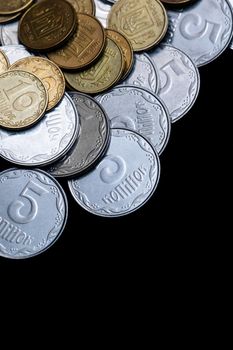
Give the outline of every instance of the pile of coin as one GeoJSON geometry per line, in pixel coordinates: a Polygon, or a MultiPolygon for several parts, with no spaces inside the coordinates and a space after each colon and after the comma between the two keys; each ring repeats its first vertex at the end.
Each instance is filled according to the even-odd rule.
{"type": "Polygon", "coordinates": [[[51,246],[63,231],[67,219],[68,207],[66,196],[57,179],[67,177],[70,191],[77,203],[91,213],[106,217],[116,217],[128,214],[141,207],[155,191],[160,178],[160,164],[159,157],[168,143],[172,123],[185,116],[196,100],[200,86],[199,66],[207,64],[216,58],[230,45],[233,29],[233,18],[231,6],[228,0],[172,0],[163,1],[155,0],[43,0],[39,1],[25,0],[6,0],[0,4],[0,128],[0,156],[10,163],[23,168],[10,168],[0,172],[0,256],[18,259],[37,255],[51,246]]]}

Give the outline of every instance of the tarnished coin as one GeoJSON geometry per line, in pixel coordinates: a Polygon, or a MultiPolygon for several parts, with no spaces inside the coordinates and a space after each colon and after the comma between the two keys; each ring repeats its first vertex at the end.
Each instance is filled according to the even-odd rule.
{"type": "Polygon", "coordinates": [[[107,37],[106,41],[106,45],[104,49],[103,53],[100,59],[93,65],[90,68],[80,72],[73,73],[65,72],[65,77],[70,87],[76,90],[81,92],[93,94],[104,91],[116,83],[120,78],[122,74],[124,67],[124,63],[123,54],[121,50],[115,42],[111,39],[107,37]]]}
{"type": "Polygon", "coordinates": [[[165,42],[184,51],[194,62],[198,66],[204,65],[210,62],[219,56],[229,44],[232,36],[233,22],[232,12],[230,6],[226,0],[207,0],[203,1],[196,1],[190,6],[184,7],[179,10],[168,10],[169,24],[168,34],[166,35],[165,42]]]}
{"type": "Polygon", "coordinates": [[[90,15],[80,13],[78,16],[78,27],[76,32],[68,42],[61,48],[55,51],[48,53],[48,57],[59,66],[66,69],[80,69],[93,63],[99,56],[103,50],[105,45],[105,33],[104,29],[99,21],[94,17],[90,15]]]}
{"type": "Polygon", "coordinates": [[[166,105],[168,109],[172,122],[176,121],[186,114],[193,105],[198,95],[200,87],[200,78],[198,70],[196,66],[190,58],[183,52],[171,46],[162,44],[149,54],[158,69],[160,81],[160,88],[158,92],[158,95],[166,105]]]}
{"type": "Polygon", "coordinates": [[[108,27],[122,32],[128,39],[131,43],[134,51],[140,51],[148,49],[152,47],[160,41],[164,36],[167,30],[168,21],[166,11],[160,1],[154,0],[119,0],[113,5],[108,17],[108,27]]]}
{"type": "Polygon", "coordinates": [[[8,15],[20,12],[20,11],[24,10],[30,6],[33,2],[33,0],[5,0],[0,2],[0,14],[3,15],[8,15]]]}
{"type": "Polygon", "coordinates": [[[6,55],[9,61],[10,65],[11,65],[18,60],[22,58],[32,56],[32,54],[22,45],[9,45],[5,46],[2,46],[1,49],[6,55]]]}
{"type": "Polygon", "coordinates": [[[89,96],[75,92],[68,92],[74,102],[79,114],[81,127],[78,139],[68,154],[65,155],[64,158],[57,162],[52,164],[50,168],[46,169],[51,175],[58,177],[72,176],[77,175],[85,171],[95,164],[105,151],[109,140],[109,126],[108,119],[100,104],[89,96]]]}
{"type": "Polygon", "coordinates": [[[41,80],[33,74],[25,71],[16,70],[14,71],[8,71],[0,75],[0,126],[12,129],[21,129],[32,125],[38,121],[43,116],[48,104],[48,95],[45,87],[41,80]]]}
{"type": "Polygon", "coordinates": [[[15,259],[20,259],[32,257],[43,252],[50,247],[60,236],[66,224],[68,212],[68,205],[65,193],[59,183],[48,174],[40,170],[13,169],[9,169],[0,173],[0,256],[15,259]]]}
{"type": "Polygon", "coordinates": [[[155,148],[158,153],[161,154],[167,144],[170,134],[170,119],[167,111],[159,99],[151,92],[135,86],[117,86],[110,91],[102,95],[96,96],[96,100],[100,103],[106,112],[111,122],[111,128],[125,128],[139,133],[148,139],[155,148]]]}
{"type": "Polygon", "coordinates": [[[107,1],[98,0],[94,0],[95,4],[96,12],[96,16],[103,26],[104,27],[106,28],[107,24],[107,17],[111,9],[111,5],[106,2],[107,1]]]}
{"type": "Polygon", "coordinates": [[[2,45],[15,45],[19,44],[18,35],[18,21],[10,23],[8,23],[0,26],[0,38],[2,45]]]}
{"type": "Polygon", "coordinates": [[[0,15],[0,24],[3,24],[11,21],[16,19],[21,16],[21,13],[15,13],[17,14],[9,15],[0,15]]]}
{"type": "Polygon", "coordinates": [[[148,141],[140,135],[132,131],[120,129],[111,129],[111,135],[110,146],[107,153],[94,170],[80,178],[69,181],[69,188],[75,200],[86,210],[94,214],[107,217],[115,217],[125,215],[134,211],[143,205],[152,195],[158,183],[160,172],[160,165],[158,156],[148,141]]]}
{"type": "Polygon", "coordinates": [[[133,49],[131,44],[127,38],[122,34],[114,30],[108,29],[106,29],[106,34],[107,32],[108,37],[115,41],[121,49],[122,50],[125,64],[124,65],[124,69],[122,79],[126,79],[124,78],[128,75],[132,68],[134,62],[133,49]]]}
{"type": "Polygon", "coordinates": [[[0,50],[0,74],[1,74],[7,71],[9,67],[9,62],[7,57],[4,52],[0,50]]]}
{"type": "Polygon", "coordinates": [[[73,6],[77,14],[81,13],[86,14],[94,15],[95,11],[95,9],[94,0],[65,0],[67,1],[73,6]]]}
{"type": "Polygon", "coordinates": [[[0,156],[13,163],[25,166],[44,166],[49,164],[64,156],[64,155],[72,146],[77,138],[79,127],[79,120],[77,111],[70,97],[66,93],[59,105],[51,111],[47,113],[41,121],[31,128],[25,131],[14,133],[11,131],[0,129],[0,156]]]}
{"type": "Polygon", "coordinates": [[[64,95],[65,89],[65,80],[63,74],[59,68],[52,62],[47,59],[40,57],[32,56],[30,57],[24,58],[15,62],[10,68],[12,70],[18,69],[23,70],[30,72],[34,74],[41,79],[45,86],[48,93],[48,103],[47,110],[54,108],[64,95]]]}
{"type": "Polygon", "coordinates": [[[77,21],[77,15],[72,5],[66,1],[62,0],[44,0],[32,6],[22,17],[19,23],[19,39],[27,48],[34,50],[47,50],[55,48],[64,43],[73,33],[76,27],[77,21]]]}

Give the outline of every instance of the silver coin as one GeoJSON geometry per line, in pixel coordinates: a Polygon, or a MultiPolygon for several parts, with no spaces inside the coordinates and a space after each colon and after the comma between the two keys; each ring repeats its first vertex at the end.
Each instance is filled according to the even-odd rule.
{"type": "Polygon", "coordinates": [[[23,45],[8,45],[6,46],[1,46],[1,50],[3,50],[7,57],[11,65],[18,60],[32,55],[23,45]]]}
{"type": "Polygon", "coordinates": [[[97,101],[103,106],[111,122],[111,128],[123,128],[138,132],[149,140],[155,148],[158,153],[161,154],[167,144],[170,134],[170,119],[167,111],[160,99],[151,92],[142,88],[134,86],[129,86],[117,86],[111,90],[104,94],[96,96],[97,101]]]}
{"type": "Polygon", "coordinates": [[[2,45],[15,45],[19,44],[18,35],[18,21],[14,22],[3,24],[0,27],[0,38],[2,45]]]}
{"type": "Polygon", "coordinates": [[[159,79],[158,72],[157,68],[153,62],[147,54],[143,53],[144,54],[135,54],[134,57],[134,64],[132,69],[128,76],[122,82],[122,84],[131,85],[135,85],[140,87],[145,88],[155,93],[157,93],[159,88],[159,79]]]}
{"type": "Polygon", "coordinates": [[[77,111],[70,97],[66,93],[59,105],[54,109],[46,114],[39,123],[27,130],[19,132],[14,132],[0,129],[0,156],[13,163],[25,166],[43,166],[55,161],[64,155],[71,147],[74,143],[77,137],[79,126],[79,120],[77,111]]]}
{"type": "Polygon", "coordinates": [[[51,175],[59,177],[69,176],[73,176],[85,171],[91,166],[103,155],[109,140],[109,123],[106,114],[101,106],[92,98],[84,94],[76,92],[69,92],[70,95],[78,111],[81,125],[79,137],[75,144],[72,148],[69,153],[64,156],[61,160],[51,165],[47,170],[51,175]]]}
{"type": "Polygon", "coordinates": [[[134,211],[140,207],[150,198],[158,184],[160,173],[160,165],[158,156],[154,149],[147,140],[137,133],[128,130],[118,129],[111,129],[111,135],[110,146],[106,154],[102,160],[94,170],[81,178],[69,181],[69,188],[74,198],[83,208],[92,213],[100,216],[111,217],[116,217],[128,214],[134,211]]]}
{"type": "Polygon", "coordinates": [[[62,232],[66,223],[68,211],[68,206],[66,196],[58,182],[49,175],[40,170],[13,169],[9,169],[0,173],[0,195],[1,199],[0,204],[0,256],[15,259],[29,258],[41,253],[47,249],[55,242],[62,232]]]}
{"type": "MultiPolygon", "coordinates": [[[[228,0],[231,6],[233,12],[233,0],[228,0]]],[[[230,46],[231,49],[233,49],[233,41],[231,41],[230,46]]]]}
{"type": "Polygon", "coordinates": [[[166,42],[180,49],[190,56],[197,66],[201,66],[210,62],[219,56],[229,44],[232,36],[233,22],[232,12],[229,3],[225,0],[207,0],[203,1],[196,1],[190,6],[185,7],[180,10],[176,10],[168,11],[169,21],[169,26],[168,33],[165,39],[166,42]]]}
{"type": "Polygon", "coordinates": [[[95,15],[97,18],[106,29],[107,25],[107,19],[108,13],[109,13],[111,9],[111,5],[108,3],[104,1],[98,0],[94,0],[96,10],[96,14],[95,15]]]}
{"type": "Polygon", "coordinates": [[[167,107],[171,118],[171,121],[174,122],[184,116],[193,105],[198,95],[200,87],[200,76],[197,67],[187,55],[178,49],[168,45],[161,45],[149,53],[158,68],[160,83],[160,87],[158,94],[167,107]]]}

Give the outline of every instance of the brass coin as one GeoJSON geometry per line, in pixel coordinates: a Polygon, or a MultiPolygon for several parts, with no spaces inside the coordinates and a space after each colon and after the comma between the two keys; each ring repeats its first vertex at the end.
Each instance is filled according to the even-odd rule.
{"type": "Polygon", "coordinates": [[[108,27],[119,31],[123,33],[131,43],[134,51],[140,51],[148,49],[152,47],[160,41],[164,36],[167,30],[168,22],[168,18],[164,7],[159,0],[119,0],[113,5],[108,17],[108,27]]]}
{"type": "Polygon", "coordinates": [[[123,72],[122,79],[123,79],[128,75],[132,68],[134,60],[133,53],[133,49],[131,44],[127,38],[122,34],[114,30],[110,29],[106,29],[106,31],[107,35],[119,45],[122,50],[125,63],[123,72]]]}
{"type": "Polygon", "coordinates": [[[99,21],[94,17],[90,15],[84,14],[78,14],[78,27],[76,32],[66,45],[59,49],[55,51],[48,53],[48,57],[59,66],[65,69],[79,69],[85,67],[90,64],[99,57],[104,48],[105,44],[105,33],[104,29],[99,21]]]}
{"type": "Polygon", "coordinates": [[[77,24],[77,15],[72,5],[64,0],[44,0],[32,6],[22,17],[19,23],[19,39],[27,48],[34,50],[47,50],[58,47],[58,46],[63,44],[74,32],[77,24]]]}
{"type": "Polygon", "coordinates": [[[23,70],[32,73],[38,77],[43,83],[48,93],[48,102],[47,111],[55,107],[64,95],[65,89],[65,81],[64,76],[59,67],[52,62],[47,59],[41,57],[31,56],[19,60],[14,63],[10,68],[10,70],[23,70]]]}
{"type": "Polygon", "coordinates": [[[106,42],[106,46],[104,50],[103,54],[99,60],[92,66],[88,69],[81,72],[71,73],[64,73],[69,86],[76,90],[81,92],[93,94],[101,92],[109,88],[117,82],[120,78],[122,74],[124,67],[124,61],[123,54],[121,50],[115,42],[107,36],[106,42]]]}
{"type": "Polygon", "coordinates": [[[0,74],[1,74],[7,71],[9,67],[9,62],[7,57],[4,52],[0,50],[0,74]]]}
{"type": "Polygon", "coordinates": [[[12,129],[19,129],[27,127],[35,123],[43,116],[47,106],[48,100],[47,92],[41,80],[31,73],[24,71],[16,70],[14,71],[8,71],[0,75],[0,126],[12,129]]]}
{"type": "Polygon", "coordinates": [[[26,9],[27,8],[32,4],[33,0],[2,0],[0,3],[0,14],[3,15],[8,15],[16,13],[26,9]]]}
{"type": "Polygon", "coordinates": [[[21,13],[17,13],[13,15],[0,15],[0,24],[6,23],[14,20],[21,16],[22,13],[20,12],[21,13]]]}
{"type": "Polygon", "coordinates": [[[95,11],[95,9],[94,0],[65,0],[67,1],[73,6],[77,14],[81,13],[86,14],[94,15],[95,11]]]}

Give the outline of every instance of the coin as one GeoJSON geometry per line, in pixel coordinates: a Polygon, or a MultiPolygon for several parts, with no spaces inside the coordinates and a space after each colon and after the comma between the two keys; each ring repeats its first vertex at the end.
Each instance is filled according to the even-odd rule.
{"type": "Polygon", "coordinates": [[[18,21],[10,23],[8,23],[0,26],[0,38],[2,45],[15,45],[19,44],[18,35],[18,21]]]}
{"type": "Polygon", "coordinates": [[[65,94],[59,105],[51,111],[45,114],[44,118],[31,128],[20,132],[16,132],[0,129],[0,156],[11,162],[24,166],[44,166],[49,164],[64,156],[64,155],[72,146],[77,138],[79,127],[79,119],[77,111],[70,97],[66,94],[65,94]]]}
{"type": "MultiPolygon", "coordinates": [[[[230,6],[231,4],[232,12],[233,10],[233,0],[229,0],[230,6]]],[[[231,41],[230,48],[233,49],[233,41],[231,41]]]]}
{"type": "Polygon", "coordinates": [[[78,16],[79,14],[80,13],[94,15],[95,11],[95,9],[94,0],[67,0],[74,8],[78,16]]]}
{"type": "Polygon", "coordinates": [[[132,68],[134,62],[133,58],[133,51],[131,43],[128,40],[124,35],[114,30],[108,29],[106,29],[106,34],[107,32],[108,37],[115,41],[121,49],[122,50],[125,64],[124,65],[124,69],[122,79],[126,79],[124,78],[128,75],[132,68]]]}
{"type": "Polygon", "coordinates": [[[123,55],[121,50],[115,42],[111,39],[107,37],[106,41],[106,45],[102,55],[100,59],[93,65],[88,69],[81,72],[71,73],[65,72],[64,74],[67,81],[70,86],[74,89],[81,92],[93,94],[96,93],[101,92],[107,89],[117,82],[120,78],[122,74],[124,67],[124,62],[123,55]]]}
{"type": "Polygon", "coordinates": [[[21,129],[30,126],[35,123],[44,115],[48,102],[48,95],[45,87],[41,80],[34,75],[28,72],[19,70],[8,71],[0,75],[0,126],[12,129],[21,129]]]}
{"type": "Polygon", "coordinates": [[[4,52],[0,50],[0,74],[1,74],[7,71],[9,67],[9,62],[7,57],[4,52]]]}
{"type": "Polygon", "coordinates": [[[105,45],[105,33],[103,28],[100,22],[94,17],[90,15],[80,13],[78,17],[78,28],[76,32],[71,39],[67,42],[65,46],[55,51],[48,53],[48,57],[59,66],[66,69],[80,69],[94,62],[99,56],[103,50],[105,45]]]}
{"type": "Polygon", "coordinates": [[[20,12],[20,11],[24,10],[30,6],[32,4],[33,0],[6,0],[0,2],[0,14],[3,15],[8,15],[20,12]]]}
{"type": "Polygon", "coordinates": [[[164,36],[167,30],[168,21],[166,11],[163,5],[158,0],[119,0],[113,5],[108,17],[108,27],[119,31],[123,33],[131,43],[134,51],[140,51],[148,49],[152,47],[160,41],[164,36]]]}
{"type": "Polygon", "coordinates": [[[18,60],[25,57],[31,56],[32,54],[28,51],[26,49],[23,45],[9,45],[5,46],[2,46],[1,49],[6,55],[9,61],[10,65],[11,65],[18,60]]]}
{"type": "Polygon", "coordinates": [[[148,141],[140,135],[132,131],[120,129],[111,129],[111,136],[110,145],[106,154],[94,170],[78,179],[69,180],[69,186],[71,193],[78,204],[88,211],[96,215],[108,217],[116,217],[128,214],[141,207],[152,195],[158,183],[160,172],[160,165],[158,155],[148,141]]]}
{"type": "Polygon", "coordinates": [[[0,173],[0,195],[1,199],[0,206],[0,256],[13,259],[20,259],[32,257],[43,252],[50,247],[60,236],[66,224],[68,213],[68,205],[66,196],[62,188],[58,182],[48,174],[41,170],[12,169],[8,169],[0,173]]]}
{"type": "Polygon", "coordinates": [[[63,74],[59,68],[52,62],[47,59],[40,57],[32,56],[30,57],[24,58],[15,62],[10,68],[12,70],[18,69],[27,71],[32,73],[36,75],[44,84],[48,93],[48,102],[47,111],[55,107],[64,95],[65,89],[65,80],[63,74]]]}
{"type": "Polygon", "coordinates": [[[107,22],[107,17],[111,9],[111,5],[103,1],[99,0],[94,0],[96,9],[96,16],[103,26],[104,27],[106,28],[107,22]]]}
{"type": "Polygon", "coordinates": [[[13,15],[0,15],[0,24],[9,22],[15,19],[16,19],[21,16],[22,13],[17,13],[13,15]]]}
{"type": "Polygon", "coordinates": [[[63,0],[45,0],[32,6],[22,17],[19,23],[19,39],[25,46],[33,50],[49,50],[57,47],[62,44],[72,35],[76,28],[77,16],[73,6],[69,3],[63,0]]]}

